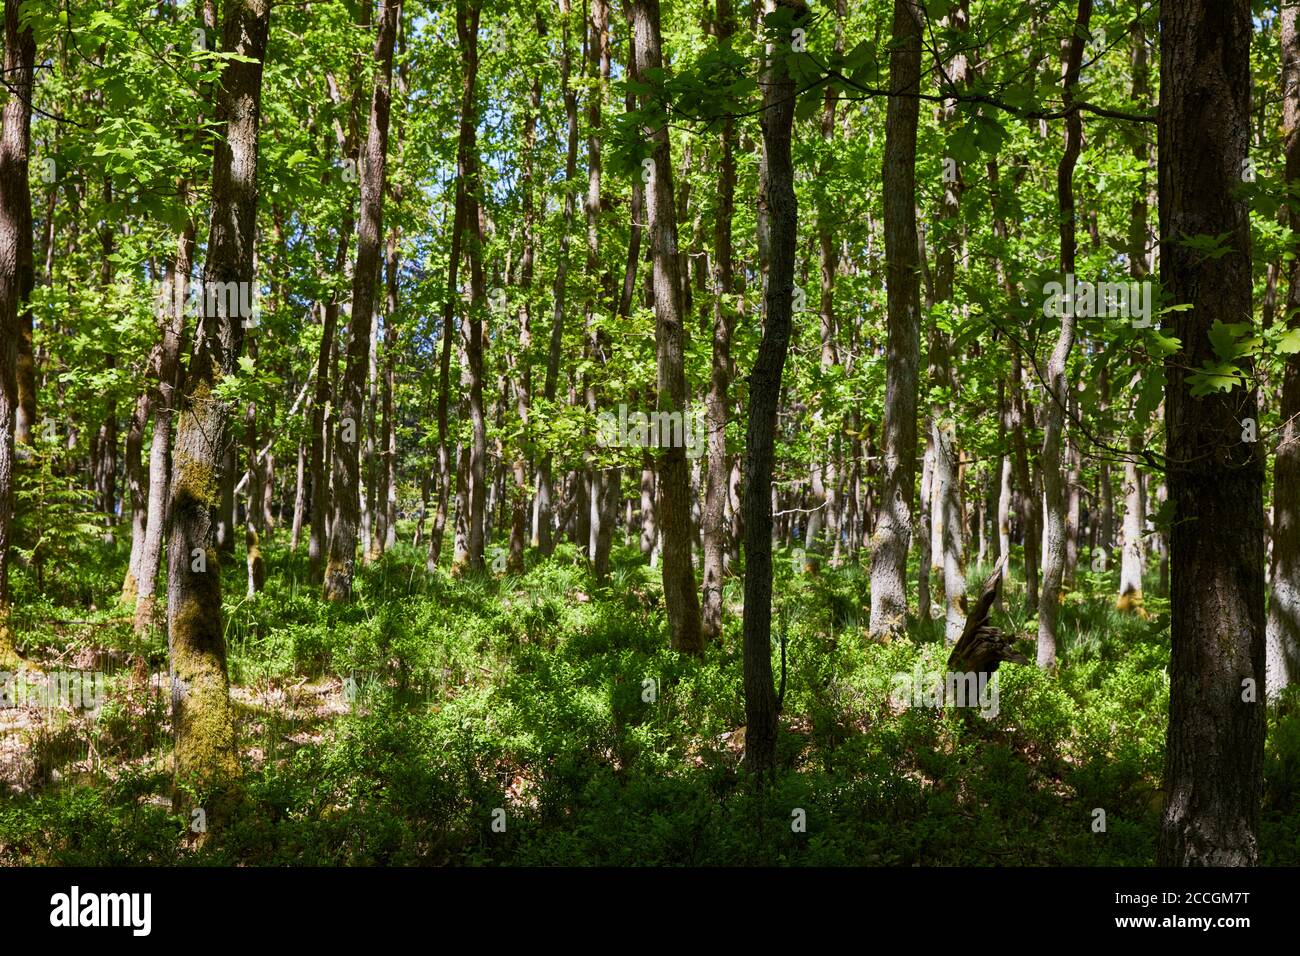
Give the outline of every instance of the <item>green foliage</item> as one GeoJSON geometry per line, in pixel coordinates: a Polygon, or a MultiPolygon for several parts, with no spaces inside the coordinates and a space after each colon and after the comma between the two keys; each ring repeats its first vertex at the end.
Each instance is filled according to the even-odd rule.
{"type": "Polygon", "coordinates": [[[86,595],[88,583],[84,572],[102,564],[104,526],[93,512],[89,495],[82,486],[77,475],[67,469],[69,456],[56,445],[38,439],[37,446],[24,449],[15,472],[15,505],[14,552],[22,571],[15,584],[21,601],[30,588],[30,596],[44,595],[64,603],[73,603],[86,595]]]}
{"type": "MultiPolygon", "coordinates": [[[[890,700],[896,675],[943,667],[948,650],[928,637],[879,645],[865,638],[866,577],[853,567],[804,576],[778,560],[777,631],[787,639],[788,687],[776,778],[764,786],[739,771],[744,732],[737,620],[699,662],[668,651],[655,583],[634,552],[615,554],[616,585],[598,590],[570,548],[522,575],[459,580],[424,573],[420,555],[404,546],[360,574],[362,600],[341,609],[293,596],[290,555],[271,543],[269,591],[250,601],[227,597],[231,656],[251,810],[201,846],[165,805],[167,735],[122,750],[161,720],[157,705],[119,681],[95,723],[113,772],[97,779],[40,788],[0,801],[0,861],[90,865],[141,863],[301,865],[746,865],[1147,864],[1155,853],[1166,713],[1167,616],[1147,621],[1113,611],[1107,580],[1066,602],[1059,677],[1011,664],[1001,668],[996,716],[912,707],[890,700]],[[1091,832],[1094,807],[1106,808],[1107,832],[1091,832]],[[493,828],[496,810],[504,810],[505,831],[493,828]]],[[[1292,703],[1270,718],[1263,856],[1271,862],[1291,862],[1300,824],[1294,779],[1300,756],[1292,703]]],[[[161,663],[161,647],[127,643],[133,654],[161,663]]],[[[232,562],[226,594],[237,596],[240,567],[232,562]]]]}

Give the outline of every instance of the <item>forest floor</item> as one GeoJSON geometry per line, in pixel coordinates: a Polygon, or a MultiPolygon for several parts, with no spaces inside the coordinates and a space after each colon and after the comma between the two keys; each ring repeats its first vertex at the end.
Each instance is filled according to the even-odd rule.
{"type": "MultiPolygon", "coordinates": [[[[1005,664],[999,674],[997,714],[909,705],[892,692],[901,676],[946,669],[941,622],[914,625],[908,639],[882,643],[867,639],[868,576],[858,567],[797,574],[789,560],[777,561],[775,622],[787,643],[788,673],[777,776],[762,785],[740,772],[745,720],[741,683],[739,578],[727,581],[727,633],[698,661],[668,651],[658,576],[633,549],[617,550],[609,586],[600,589],[570,545],[518,576],[428,576],[422,554],[404,544],[359,573],[358,599],[350,606],[325,605],[307,583],[305,555],[266,545],[267,591],[249,600],[241,562],[225,563],[226,637],[244,767],[245,811],[199,838],[171,808],[165,633],[135,634],[117,597],[126,557],[121,544],[46,574],[42,594],[18,571],[15,618],[29,678],[67,668],[107,671],[107,700],[94,711],[25,705],[0,710],[0,864],[417,865],[468,864],[655,865],[1149,865],[1155,861],[1168,691],[1168,604],[1148,595],[1146,619],[1114,611],[1114,576],[1080,573],[1079,589],[1066,595],[1058,673],[1005,664]]],[[[1261,863],[1300,865],[1300,698],[1293,693],[1269,714],[1261,863]]],[[[1034,622],[1014,581],[993,623],[1022,637],[1030,658],[1034,622]]]]}

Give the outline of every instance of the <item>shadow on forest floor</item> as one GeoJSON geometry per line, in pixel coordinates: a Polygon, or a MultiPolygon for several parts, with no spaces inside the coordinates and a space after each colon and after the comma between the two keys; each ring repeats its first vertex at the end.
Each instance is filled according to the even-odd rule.
{"type": "MultiPolygon", "coordinates": [[[[900,700],[898,682],[945,669],[941,622],[913,622],[909,639],[883,643],[866,638],[867,578],[856,566],[799,574],[791,561],[777,561],[775,628],[787,641],[788,675],[778,774],[761,785],[739,771],[744,739],[738,578],[727,582],[728,621],[724,639],[697,662],[667,650],[659,582],[633,549],[619,552],[608,587],[598,588],[571,547],[517,577],[425,575],[422,555],[403,545],[361,573],[356,603],[325,606],[306,583],[304,559],[266,545],[268,591],[246,600],[238,562],[226,568],[226,631],[249,808],[196,848],[185,820],[170,814],[165,635],[133,635],[126,610],[112,603],[124,554],[97,563],[98,608],[26,593],[18,574],[16,620],[30,671],[107,665],[107,700],[95,711],[26,706],[0,711],[0,863],[382,864],[751,865],[1148,865],[1155,857],[1167,699],[1167,604],[1148,596],[1149,620],[1115,611],[1113,576],[1082,574],[1062,611],[1061,668],[1053,675],[1007,664],[999,673],[995,715],[900,700]]],[[[1300,864],[1300,715],[1271,713],[1261,851],[1264,863],[1300,864]]],[[[1028,641],[1035,625],[1014,579],[994,623],[1028,641]]]]}

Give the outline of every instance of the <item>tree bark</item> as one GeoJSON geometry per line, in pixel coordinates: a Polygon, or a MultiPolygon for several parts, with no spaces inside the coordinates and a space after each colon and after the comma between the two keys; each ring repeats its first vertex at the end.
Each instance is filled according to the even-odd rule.
{"type": "Polygon", "coordinates": [[[935,519],[941,527],[938,560],[943,573],[945,605],[945,638],[948,643],[955,643],[961,636],[966,623],[967,614],[964,571],[962,567],[962,533],[963,519],[956,487],[959,481],[958,454],[955,441],[955,425],[949,418],[933,423],[933,437],[935,453],[935,519]]]}
{"type": "MultiPolygon", "coordinates": [[[[395,386],[395,369],[398,340],[399,278],[400,262],[400,230],[395,226],[389,230],[386,253],[387,288],[381,378],[382,412],[381,419],[379,476],[377,498],[376,525],[372,550],[379,556],[394,545],[396,536],[397,461],[395,386]]],[[[400,188],[394,187],[392,191],[394,203],[400,202],[401,194],[400,188]]]]}
{"type": "Polygon", "coordinates": [[[470,301],[465,339],[468,379],[468,410],[471,428],[468,465],[468,506],[466,567],[474,571],[484,570],[486,495],[486,426],[483,389],[484,373],[485,330],[483,318],[486,296],[482,251],[485,240],[482,204],[482,192],[476,134],[478,115],[475,89],[478,67],[477,35],[481,9],[478,0],[458,0],[456,18],[458,38],[464,66],[458,145],[459,177],[464,184],[465,215],[463,225],[469,231],[463,240],[470,269],[470,301]]]}
{"type": "MultiPolygon", "coordinates": [[[[561,86],[567,122],[567,130],[563,212],[560,227],[554,290],[554,303],[546,369],[542,395],[548,409],[552,407],[557,393],[564,324],[564,311],[566,299],[570,234],[575,212],[575,186],[578,137],[578,116],[577,95],[571,85],[572,57],[570,46],[570,0],[560,0],[560,9],[563,20],[561,47],[561,86]]],[[[550,556],[554,548],[553,510],[554,504],[553,453],[548,449],[543,455],[539,467],[534,542],[543,556],[550,556]]]]}
{"type": "Polygon", "coordinates": [[[8,2],[6,2],[5,81],[9,93],[4,108],[3,122],[6,130],[13,126],[15,158],[21,156],[21,163],[8,171],[17,178],[13,184],[14,196],[21,202],[12,210],[18,218],[16,328],[16,403],[14,407],[14,439],[17,444],[31,445],[31,432],[36,420],[36,382],[33,346],[33,316],[30,299],[35,283],[30,187],[29,183],[31,102],[35,90],[34,79],[35,45],[31,28],[19,25],[17,7],[12,29],[9,24],[8,2]]]}
{"type": "MultiPolygon", "coordinates": [[[[1138,469],[1139,452],[1145,445],[1147,431],[1143,422],[1134,422],[1129,437],[1129,453],[1124,462],[1122,491],[1124,502],[1124,514],[1121,526],[1121,551],[1119,589],[1116,607],[1123,612],[1143,613],[1143,575],[1145,563],[1145,551],[1142,537],[1144,522],[1141,476],[1138,469]]],[[[1148,146],[1143,136],[1133,148],[1134,158],[1144,166],[1143,183],[1130,204],[1130,226],[1128,240],[1129,274],[1135,280],[1142,280],[1148,273],[1146,254],[1148,223],[1145,182],[1145,168],[1148,146]]],[[[1146,46],[1141,16],[1135,15],[1130,32],[1132,45],[1131,64],[1131,88],[1133,101],[1140,104],[1149,101],[1149,88],[1146,46]]]]}
{"type": "MultiPolygon", "coordinates": [[[[1045,421],[1041,460],[1044,484],[1043,573],[1041,598],[1039,603],[1037,665],[1049,670],[1057,665],[1057,627],[1066,559],[1066,492],[1061,449],[1065,441],[1065,412],[1069,398],[1066,371],[1075,336],[1074,302],[1066,302],[1061,309],[1059,335],[1047,363],[1045,379],[1045,421]]],[[[1056,174],[1060,224],[1060,265],[1063,276],[1075,270],[1076,227],[1073,175],[1082,143],[1082,124],[1078,110],[1066,116],[1065,149],[1056,174]]],[[[1063,102],[1068,106],[1072,103],[1079,76],[1092,8],[1092,0],[1080,0],[1073,33],[1070,39],[1063,79],[1063,102]]]]}
{"type": "MultiPolygon", "coordinates": [[[[684,368],[684,329],[680,261],[677,242],[677,222],[667,114],[661,105],[650,106],[653,118],[644,129],[653,151],[648,200],[656,322],[657,384],[657,410],[661,416],[685,416],[689,407],[684,368]]],[[[662,567],[665,601],[673,650],[699,655],[703,648],[699,601],[692,564],[691,505],[689,473],[684,440],[664,442],[662,435],[656,453],[659,526],[663,538],[662,567]]],[[[634,4],[637,76],[653,76],[663,71],[659,0],[637,0],[634,4]]]]}
{"type": "MultiPolygon", "coordinates": [[[[1271,590],[1266,629],[1266,690],[1270,700],[1300,679],[1300,353],[1288,354],[1283,373],[1281,405],[1279,415],[1282,425],[1274,463],[1272,547],[1270,576],[1271,590]]],[[[1296,6],[1286,6],[1281,11],[1281,36],[1284,146],[1286,159],[1285,181],[1292,189],[1300,180],[1300,26],[1296,6]]],[[[1300,308],[1300,264],[1293,258],[1288,266],[1288,286],[1285,313],[1289,328],[1300,327],[1295,314],[1300,308]]],[[[1287,213],[1293,229],[1300,227],[1300,209],[1287,213]]]]}
{"type": "Polygon", "coordinates": [[[9,608],[8,560],[12,541],[14,499],[15,431],[21,402],[19,360],[23,331],[18,327],[34,282],[32,259],[31,203],[28,174],[35,43],[31,28],[20,25],[18,0],[5,0],[5,42],[4,67],[8,94],[3,107],[3,130],[0,134],[0,667],[12,662],[15,652],[15,638],[8,624],[9,608]]]}
{"type": "MultiPolygon", "coordinates": [[[[592,361],[599,366],[608,361],[611,345],[608,333],[593,325],[595,306],[602,296],[609,300],[608,308],[616,308],[617,298],[609,272],[602,272],[600,265],[600,224],[603,207],[602,184],[601,115],[611,73],[610,37],[610,6],[608,0],[591,0],[588,44],[588,69],[593,81],[587,102],[588,132],[588,190],[585,205],[587,232],[587,272],[590,291],[586,303],[587,347],[592,361]]],[[[603,585],[608,579],[615,506],[620,492],[621,472],[617,467],[603,468],[590,464],[588,553],[596,582],[603,585]]],[[[604,399],[603,391],[590,376],[584,376],[587,408],[594,419],[604,399]]]]}
{"type": "MultiPolygon", "coordinates": [[[[768,219],[769,260],[762,339],[751,377],[744,492],[745,530],[745,563],[743,627],[743,661],[746,714],[745,766],[754,773],[770,773],[775,766],[776,735],[781,701],[773,685],[771,654],[772,546],[771,488],[779,398],[792,325],[797,213],[791,145],[796,85],[786,66],[787,47],[784,42],[768,51],[764,72],[762,125],[768,219]]],[[[795,15],[794,23],[804,23],[809,12],[801,0],[777,0],[795,15]]]]}
{"type": "Polygon", "coordinates": [[[1249,137],[1251,5],[1245,0],[1203,4],[1183,1],[1163,3],[1160,10],[1159,183],[1161,281],[1171,303],[1193,306],[1174,313],[1172,333],[1183,346],[1166,360],[1167,493],[1172,504],[1170,697],[1165,774],[1165,805],[1157,858],[1161,865],[1253,865],[1259,859],[1257,838],[1265,733],[1265,708],[1258,687],[1264,680],[1264,605],[1263,454],[1258,443],[1242,441],[1242,418],[1258,416],[1255,390],[1191,396],[1188,372],[1215,358],[1208,333],[1214,321],[1232,323],[1251,313],[1252,281],[1248,208],[1239,188],[1249,137]],[[1227,254],[1212,259],[1181,241],[1194,236],[1223,236],[1227,254]]]}
{"type": "MultiPolygon", "coordinates": [[[[812,446],[813,459],[809,472],[810,506],[805,531],[805,570],[816,574],[827,553],[838,548],[838,471],[834,453],[837,438],[833,433],[821,447],[812,446]]],[[[820,372],[825,377],[840,361],[835,336],[834,288],[839,259],[836,211],[830,197],[822,196],[817,211],[817,234],[820,269],[819,317],[820,321],[820,372]]],[[[833,149],[838,91],[834,85],[828,85],[823,95],[820,129],[821,138],[828,148],[827,155],[833,155],[833,149]]],[[[844,48],[843,22],[847,12],[846,0],[836,0],[834,52],[842,56],[844,48]]],[[[824,428],[825,414],[819,399],[813,410],[813,434],[819,438],[824,428]]]]}
{"type": "Polygon", "coordinates": [[[914,0],[895,0],[890,70],[891,96],[887,107],[885,155],[883,172],[887,277],[887,308],[886,397],[882,476],[872,546],[870,632],[874,635],[905,633],[907,608],[907,558],[911,536],[916,465],[918,372],[920,345],[920,302],[915,202],[915,161],[919,102],[913,94],[919,92],[921,53],[921,12],[914,0]]]}
{"type": "MultiPolygon", "coordinates": [[[[176,427],[177,392],[181,385],[180,357],[183,349],[186,319],[185,307],[196,244],[196,223],[189,217],[177,238],[176,249],[170,274],[171,286],[166,307],[167,322],[163,333],[156,385],[154,425],[150,451],[146,531],[138,569],[137,594],[133,627],[138,634],[157,623],[155,608],[157,576],[167,532],[166,517],[171,488],[172,440],[176,427]]],[[[188,200],[190,187],[188,183],[182,183],[180,194],[188,200]]]]}
{"type": "Polygon", "coordinates": [[[352,598],[359,518],[359,439],[363,428],[362,390],[368,366],[371,325],[379,266],[387,145],[391,104],[392,65],[397,23],[401,9],[400,0],[381,0],[374,50],[374,85],[364,162],[360,165],[361,209],[353,283],[349,335],[344,376],[340,390],[339,420],[334,457],[334,517],[331,528],[329,558],[325,571],[324,598],[331,601],[348,601],[352,598]]]}
{"type": "MultiPolygon", "coordinates": [[[[116,400],[110,395],[105,403],[104,413],[91,444],[92,471],[97,507],[104,516],[105,530],[103,541],[109,546],[115,542],[117,449],[118,429],[116,400]]],[[[102,295],[107,296],[113,280],[115,225],[106,218],[99,223],[100,257],[99,281],[102,295]]],[[[102,189],[103,208],[108,211],[113,200],[112,180],[105,174],[102,189]]],[[[111,373],[116,367],[116,353],[104,352],[104,369],[111,373]]],[[[30,235],[30,209],[27,216],[25,237],[30,235]]]]}
{"type": "MultiPolygon", "coordinates": [[[[168,618],[173,724],[176,737],[174,806],[180,808],[191,792],[216,791],[216,797],[207,806],[209,819],[222,819],[230,809],[226,797],[239,769],[233,710],[229,696],[221,602],[220,564],[214,541],[214,511],[219,507],[232,407],[214,393],[223,378],[235,372],[243,344],[245,316],[231,315],[227,301],[218,301],[215,315],[204,315],[196,332],[179,413],[169,516],[171,536],[168,552],[168,618]]],[[[221,50],[241,55],[225,65],[219,87],[216,123],[225,134],[213,142],[212,210],[204,272],[205,282],[252,283],[257,202],[257,169],[263,63],[266,51],[270,6],[267,0],[241,0],[226,7],[221,50]]]]}
{"type": "Polygon", "coordinates": [[[307,444],[300,438],[297,447],[294,506],[291,530],[290,548],[295,554],[300,544],[301,532],[306,512],[307,444]]]}
{"type": "MultiPolygon", "coordinates": [[[[131,549],[121,594],[121,603],[134,607],[138,601],[140,569],[147,530],[147,468],[142,460],[142,450],[144,435],[149,420],[151,400],[155,387],[147,380],[144,389],[134,404],[125,442],[125,464],[131,515],[131,549]]],[[[152,349],[148,364],[147,379],[156,375],[168,321],[168,296],[164,293],[159,296],[158,309],[158,340],[152,349]]]]}
{"type": "MultiPolygon", "coordinates": [[[[511,357],[514,375],[516,412],[519,419],[520,437],[512,465],[514,489],[511,501],[511,527],[507,568],[510,573],[521,574],[525,567],[524,554],[529,541],[529,460],[532,443],[530,424],[532,400],[532,292],[536,251],[536,206],[535,197],[536,133],[541,111],[542,83],[539,71],[532,81],[529,106],[525,120],[523,143],[524,162],[522,203],[524,240],[520,264],[520,288],[522,301],[518,309],[520,326],[518,355],[511,357]]],[[[538,34],[545,36],[544,22],[539,14],[536,19],[538,34]]]]}
{"type": "MultiPolygon", "coordinates": [[[[712,345],[709,390],[706,401],[708,441],[705,501],[702,522],[703,550],[702,631],[706,641],[718,640],[722,632],[723,604],[722,600],[727,538],[725,517],[730,471],[726,442],[731,364],[730,350],[734,317],[724,298],[734,292],[732,225],[736,177],[734,119],[727,115],[722,122],[718,179],[718,204],[714,219],[712,345]]],[[[731,0],[716,0],[716,29],[719,43],[728,43],[735,32],[735,18],[731,0]]]]}
{"type": "Polygon", "coordinates": [[[1141,450],[1141,439],[1135,435],[1129,439],[1129,453],[1124,462],[1124,480],[1123,484],[1124,514],[1122,524],[1122,549],[1119,585],[1118,610],[1126,612],[1136,612],[1141,610],[1143,605],[1142,582],[1145,559],[1142,536],[1144,518],[1142,505],[1141,484],[1136,460],[1141,450]]]}

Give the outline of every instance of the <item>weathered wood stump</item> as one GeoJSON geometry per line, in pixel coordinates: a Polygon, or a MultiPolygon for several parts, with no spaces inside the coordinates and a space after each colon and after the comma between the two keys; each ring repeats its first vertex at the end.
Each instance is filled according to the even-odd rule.
{"type": "Polygon", "coordinates": [[[980,595],[969,613],[961,636],[954,646],[947,663],[948,670],[953,673],[975,673],[987,681],[1004,661],[1028,666],[1030,660],[1013,649],[1014,639],[989,624],[990,611],[999,594],[1007,560],[1005,554],[983,585],[980,595]]]}

